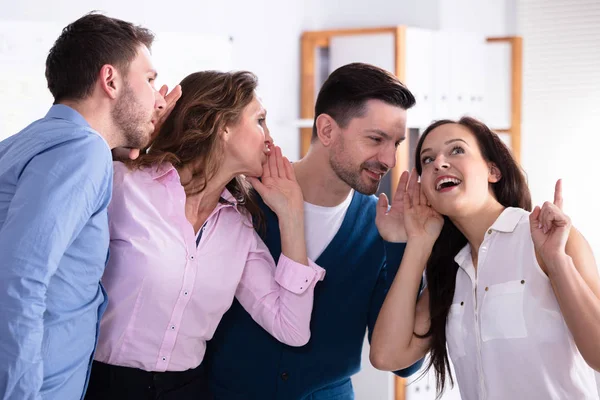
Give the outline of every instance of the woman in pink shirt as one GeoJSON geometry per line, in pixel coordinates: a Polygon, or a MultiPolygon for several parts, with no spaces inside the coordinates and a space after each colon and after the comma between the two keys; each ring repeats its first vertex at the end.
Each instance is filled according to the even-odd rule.
{"type": "Polygon", "coordinates": [[[260,325],[278,340],[292,346],[303,346],[309,339],[314,286],[324,277],[325,271],[307,259],[304,235],[303,198],[290,163],[273,144],[265,122],[266,112],[255,92],[258,79],[249,72],[227,73],[208,71],[191,74],[181,82],[182,95],[147,152],[128,164],[115,162],[112,200],[109,208],[110,258],[102,280],[110,300],[100,324],[101,331],[86,399],[200,399],[205,397],[206,384],[201,365],[206,347],[222,317],[236,298],[260,325]],[[276,264],[252,225],[260,223],[260,211],[250,191],[250,182],[265,202],[279,217],[283,253],[276,264]]]}

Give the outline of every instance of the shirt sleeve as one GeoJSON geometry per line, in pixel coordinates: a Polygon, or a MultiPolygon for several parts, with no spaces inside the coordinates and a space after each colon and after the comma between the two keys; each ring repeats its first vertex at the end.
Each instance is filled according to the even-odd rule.
{"type": "MultiPolygon", "coordinates": [[[[378,280],[372,295],[368,321],[368,340],[371,341],[372,334],[377,318],[387,294],[392,284],[400,265],[406,244],[404,243],[393,243],[384,241],[385,260],[379,275],[378,280]]],[[[423,358],[411,366],[405,369],[394,371],[395,374],[401,377],[409,377],[420,369],[423,363],[423,358]]]]}
{"type": "Polygon", "coordinates": [[[50,279],[54,275],[65,252],[92,215],[99,207],[108,203],[110,195],[111,169],[110,151],[102,138],[96,135],[89,135],[64,142],[34,156],[20,172],[5,220],[0,230],[0,397],[14,399],[37,399],[43,382],[43,363],[41,352],[44,329],[43,316],[46,309],[46,294],[50,279]]]}
{"type": "Polygon", "coordinates": [[[325,270],[309,260],[309,266],[294,262],[281,253],[277,267],[268,249],[256,232],[252,230],[255,240],[255,244],[249,254],[236,294],[237,299],[255,321],[279,341],[292,346],[304,346],[310,338],[310,322],[316,283],[324,279],[325,270]]]}

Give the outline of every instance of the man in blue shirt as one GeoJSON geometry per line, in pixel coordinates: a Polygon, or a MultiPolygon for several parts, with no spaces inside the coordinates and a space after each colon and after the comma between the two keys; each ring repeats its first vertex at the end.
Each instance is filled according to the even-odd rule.
{"type": "Polygon", "coordinates": [[[106,296],[99,282],[107,260],[109,239],[106,209],[112,193],[112,149],[117,147],[138,148],[146,145],[159,117],[159,110],[165,107],[165,98],[152,86],[156,75],[148,53],[154,37],[150,31],[123,21],[92,13],[81,18],[65,28],[50,51],[46,63],[46,78],[55,102],[45,117],[33,123],[17,134],[0,143],[0,399],[79,399],[83,397],[98,333],[98,321],[106,305],[106,296]]]}
{"type": "MultiPolygon", "coordinates": [[[[406,137],[406,111],[416,103],[413,95],[397,78],[382,69],[366,64],[355,63],[344,66],[333,72],[321,88],[316,102],[312,141],[308,154],[293,166],[305,199],[305,227],[308,256],[327,271],[324,281],[316,287],[311,326],[311,340],[304,347],[294,348],[280,343],[263,330],[236,301],[222,320],[213,340],[209,342],[206,362],[213,394],[217,400],[350,400],[354,398],[350,377],[359,370],[362,346],[367,328],[370,336],[386,294],[398,269],[404,249],[405,237],[402,208],[393,203],[388,212],[388,200],[383,194],[379,200],[374,196],[385,173],[395,165],[397,147],[406,137]]],[[[276,261],[281,251],[277,217],[265,206],[266,224],[265,242],[276,261]]],[[[396,374],[407,377],[422,365],[422,361],[396,374]]]]}

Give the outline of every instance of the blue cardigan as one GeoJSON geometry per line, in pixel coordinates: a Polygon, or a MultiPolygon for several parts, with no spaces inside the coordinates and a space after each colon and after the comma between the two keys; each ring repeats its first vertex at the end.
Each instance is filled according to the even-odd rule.
{"type": "MultiPolygon", "coordinates": [[[[360,370],[362,347],[366,328],[369,327],[369,339],[382,304],[399,266],[406,245],[386,242],[380,237],[375,224],[376,197],[355,193],[338,233],[315,262],[326,270],[325,280],[316,285],[311,326],[311,339],[307,345],[297,348],[280,343],[253,321],[237,300],[223,318],[213,338],[209,343],[205,361],[213,393],[217,400],[294,400],[313,395],[313,399],[328,398],[335,392],[339,399],[353,399],[352,388],[349,377],[360,370]],[[319,397],[320,390],[329,394],[319,397]]],[[[276,262],[281,252],[280,234],[276,215],[263,204],[266,221],[265,241],[276,262]]],[[[420,369],[422,360],[407,369],[395,372],[405,378],[420,369]]]]}

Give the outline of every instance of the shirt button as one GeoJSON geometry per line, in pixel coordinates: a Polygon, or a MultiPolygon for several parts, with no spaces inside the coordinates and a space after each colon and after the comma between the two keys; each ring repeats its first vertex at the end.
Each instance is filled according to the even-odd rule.
{"type": "Polygon", "coordinates": [[[188,295],[188,291],[185,291],[184,294],[186,297],[188,295]]]}
{"type": "Polygon", "coordinates": [[[489,289],[489,287],[485,287],[485,291],[488,291],[489,289]]]}
{"type": "Polygon", "coordinates": [[[489,234],[492,234],[492,229],[490,229],[486,232],[489,234]]]}
{"type": "Polygon", "coordinates": [[[171,326],[171,330],[175,330],[175,326],[171,326]]]}
{"type": "Polygon", "coordinates": [[[162,357],[162,361],[166,361],[166,357],[162,357]]]}
{"type": "Polygon", "coordinates": [[[192,254],[190,257],[190,260],[194,260],[194,256],[192,254]]]}
{"type": "Polygon", "coordinates": [[[289,377],[288,373],[287,372],[283,372],[281,375],[281,379],[284,381],[287,381],[289,377]]]}

